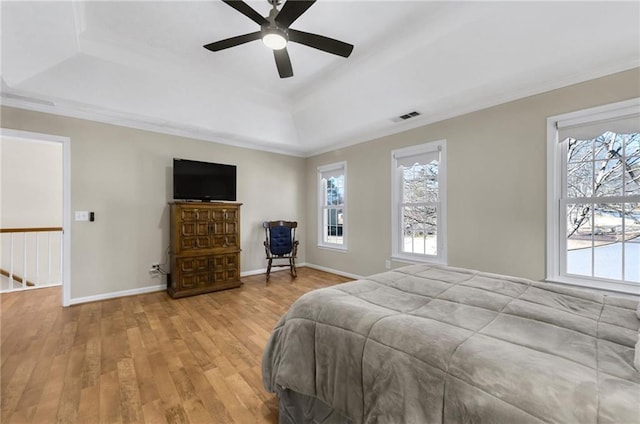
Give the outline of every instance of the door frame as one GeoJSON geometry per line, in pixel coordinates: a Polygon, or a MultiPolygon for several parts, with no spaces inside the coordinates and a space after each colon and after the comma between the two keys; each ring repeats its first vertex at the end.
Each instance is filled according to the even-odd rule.
{"type": "Polygon", "coordinates": [[[70,274],[71,268],[71,212],[70,173],[70,138],[62,136],[10,129],[4,128],[0,128],[0,136],[21,139],[28,141],[55,142],[62,144],[62,174],[63,182],[62,186],[63,190],[63,246],[62,253],[63,257],[62,270],[62,306],[66,307],[70,305],[71,282],[70,274]]]}

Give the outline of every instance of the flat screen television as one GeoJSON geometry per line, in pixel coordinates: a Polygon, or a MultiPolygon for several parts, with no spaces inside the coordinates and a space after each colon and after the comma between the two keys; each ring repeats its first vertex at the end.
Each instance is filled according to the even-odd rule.
{"type": "Polygon", "coordinates": [[[174,158],[173,165],[173,200],[227,201],[236,201],[236,165],[230,165],[206,162],[174,158]]]}

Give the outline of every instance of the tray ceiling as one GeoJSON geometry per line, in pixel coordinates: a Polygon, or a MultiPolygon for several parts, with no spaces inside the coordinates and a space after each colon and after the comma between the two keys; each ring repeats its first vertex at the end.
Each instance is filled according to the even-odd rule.
{"type": "MultiPolygon", "coordinates": [[[[291,27],[346,41],[356,46],[350,58],[346,59],[290,42],[288,48],[295,76],[280,80],[271,52],[259,40],[216,53],[203,49],[204,44],[257,30],[257,24],[220,1],[71,1],[41,2],[2,0],[1,67],[3,104],[254,148],[304,156],[371,139],[518,98],[627,69],[640,66],[640,2],[564,2],[318,1],[291,27]],[[400,123],[393,118],[416,110],[422,115],[400,123]]],[[[270,5],[265,0],[247,2],[262,15],[267,15],[270,5]]]]}

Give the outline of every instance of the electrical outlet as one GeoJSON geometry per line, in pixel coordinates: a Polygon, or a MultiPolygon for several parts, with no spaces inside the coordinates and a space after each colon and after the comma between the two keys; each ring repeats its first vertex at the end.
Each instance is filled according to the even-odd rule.
{"type": "Polygon", "coordinates": [[[391,267],[391,265],[390,260],[385,260],[385,267],[386,269],[390,269],[391,267]]]}
{"type": "Polygon", "coordinates": [[[152,273],[156,273],[160,272],[160,264],[156,263],[152,263],[149,272],[152,273]]]}

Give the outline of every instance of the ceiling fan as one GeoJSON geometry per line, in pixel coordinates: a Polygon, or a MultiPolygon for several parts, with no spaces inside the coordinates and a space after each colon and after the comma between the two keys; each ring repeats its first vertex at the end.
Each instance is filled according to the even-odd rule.
{"type": "Polygon", "coordinates": [[[281,0],[267,0],[273,6],[267,18],[263,17],[250,6],[242,0],[221,0],[255,22],[261,27],[260,31],[237,36],[208,44],[202,47],[215,52],[256,40],[261,39],[265,45],[273,50],[276,64],[280,77],[285,78],[293,76],[292,66],[286,46],[288,41],[299,43],[323,51],[344,57],[349,57],[353,49],[353,45],[337,40],[323,36],[293,29],[289,26],[314,4],[316,0],[287,0],[279,12],[277,6],[281,4],[281,0]]]}

